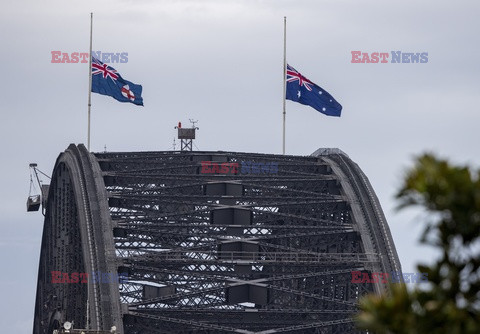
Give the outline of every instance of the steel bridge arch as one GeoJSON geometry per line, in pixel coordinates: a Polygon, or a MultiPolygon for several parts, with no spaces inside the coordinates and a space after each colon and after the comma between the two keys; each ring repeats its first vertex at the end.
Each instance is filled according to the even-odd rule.
{"type": "Polygon", "coordinates": [[[382,272],[401,272],[401,267],[389,228],[377,197],[365,174],[346,154],[337,149],[320,149],[308,157],[234,152],[147,152],[89,153],[84,146],[72,144],[57,158],[47,200],[38,275],[33,334],[52,333],[66,321],[74,322],[74,327],[101,332],[116,326],[119,334],[162,333],[330,333],[356,333],[351,317],[361,294],[389,292],[386,284],[359,284],[351,282],[351,271],[382,272]],[[86,284],[71,278],[73,273],[87,273],[91,276],[86,284]],[[63,277],[65,272],[73,283],[53,283],[54,278],[63,277]],[[94,273],[105,275],[104,279],[92,280],[94,273]]]}

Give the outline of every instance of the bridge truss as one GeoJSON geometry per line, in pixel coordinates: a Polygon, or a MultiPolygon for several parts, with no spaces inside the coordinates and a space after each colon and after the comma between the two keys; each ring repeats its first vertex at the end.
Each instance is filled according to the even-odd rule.
{"type": "Polygon", "coordinates": [[[252,334],[289,333],[356,333],[352,319],[359,297],[370,292],[388,292],[385,284],[352,283],[352,271],[375,272],[402,271],[389,229],[379,203],[367,178],[356,164],[339,150],[320,149],[309,157],[230,152],[157,152],[89,153],[83,145],[71,145],[58,157],[53,173],[47,201],[38,277],[33,334],[48,333],[61,329],[64,322],[73,322],[74,328],[103,331],[115,326],[120,334],[161,333],[237,333],[252,334]],[[52,283],[53,277],[65,272],[72,283],[52,283]],[[75,282],[72,273],[89,273],[88,283],[75,282]],[[256,166],[248,170],[241,166],[256,166]]]}

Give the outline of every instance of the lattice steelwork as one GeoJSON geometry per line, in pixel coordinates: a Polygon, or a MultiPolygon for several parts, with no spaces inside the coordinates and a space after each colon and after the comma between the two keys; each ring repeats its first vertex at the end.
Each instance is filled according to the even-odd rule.
{"type": "Polygon", "coordinates": [[[73,228],[65,232],[69,237],[81,230],[81,243],[75,244],[82,256],[74,261],[85,270],[126,275],[129,279],[118,284],[88,283],[88,291],[73,297],[61,294],[62,303],[49,302],[49,296],[61,290],[61,285],[49,284],[44,275],[72,257],[73,246],[57,245],[61,237],[49,235],[50,229],[64,219],[53,213],[64,207],[72,207],[72,201],[58,196],[56,186],[50,187],[40,265],[34,333],[47,333],[64,321],[70,321],[74,310],[76,323],[83,328],[105,330],[115,325],[120,333],[356,333],[352,320],[359,297],[365,293],[386,291],[385,284],[351,284],[351,271],[388,272],[401,270],[393,242],[378,201],[367,179],[358,166],[339,150],[322,149],[307,157],[230,152],[154,152],[89,154],[84,147],[71,145],[59,158],[53,176],[53,185],[59,182],[61,168],[67,168],[76,204],[68,221],[73,228]],[[51,249],[53,243],[61,253],[55,262],[46,262],[45,250],[51,249]]]}

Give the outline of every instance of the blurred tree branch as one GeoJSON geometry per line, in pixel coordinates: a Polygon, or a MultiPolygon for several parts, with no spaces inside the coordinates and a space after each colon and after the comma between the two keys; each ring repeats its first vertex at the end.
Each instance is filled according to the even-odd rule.
{"type": "Polygon", "coordinates": [[[395,283],[390,285],[392,292],[388,295],[366,295],[360,302],[360,312],[356,317],[357,327],[380,334],[401,333],[410,334],[423,333],[476,334],[480,332],[480,170],[472,171],[469,167],[451,165],[448,161],[436,158],[433,154],[425,154],[416,159],[414,167],[408,171],[403,185],[397,195],[400,209],[412,206],[421,206],[436,219],[432,222],[427,222],[419,242],[435,247],[441,251],[441,257],[431,265],[418,265],[419,272],[428,273],[429,282],[426,288],[407,290],[404,284],[395,283]]]}

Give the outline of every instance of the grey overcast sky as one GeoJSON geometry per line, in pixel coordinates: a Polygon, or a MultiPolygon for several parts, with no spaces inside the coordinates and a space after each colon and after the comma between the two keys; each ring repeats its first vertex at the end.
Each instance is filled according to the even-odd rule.
{"type": "Polygon", "coordinates": [[[51,52],[89,52],[89,12],[94,12],[93,50],[105,52],[128,52],[128,63],[111,63],[125,79],[143,85],[144,107],[121,103],[103,95],[92,94],[92,151],[127,151],[171,149],[177,121],[187,124],[189,117],[199,121],[197,147],[202,150],[224,150],[273,153],[281,153],[283,16],[288,20],[288,62],[304,75],[331,93],[343,106],[342,118],[327,117],[308,107],[287,101],[287,154],[308,155],[320,147],[337,147],[345,151],[367,174],[383,206],[405,272],[415,271],[415,263],[431,261],[435,253],[417,244],[422,213],[414,211],[396,213],[394,196],[406,167],[410,166],[414,155],[429,150],[457,162],[479,166],[480,118],[478,42],[480,2],[476,1],[294,0],[194,0],[41,1],[3,1],[0,13],[1,115],[0,130],[2,146],[0,201],[0,256],[3,273],[0,277],[0,328],[2,333],[31,333],[43,218],[40,213],[26,213],[25,206],[29,185],[28,162],[37,162],[40,169],[50,174],[56,158],[70,143],[86,143],[88,66],[81,63],[51,63],[51,52]],[[428,63],[352,63],[351,51],[374,52],[428,52],[428,63]]]}

